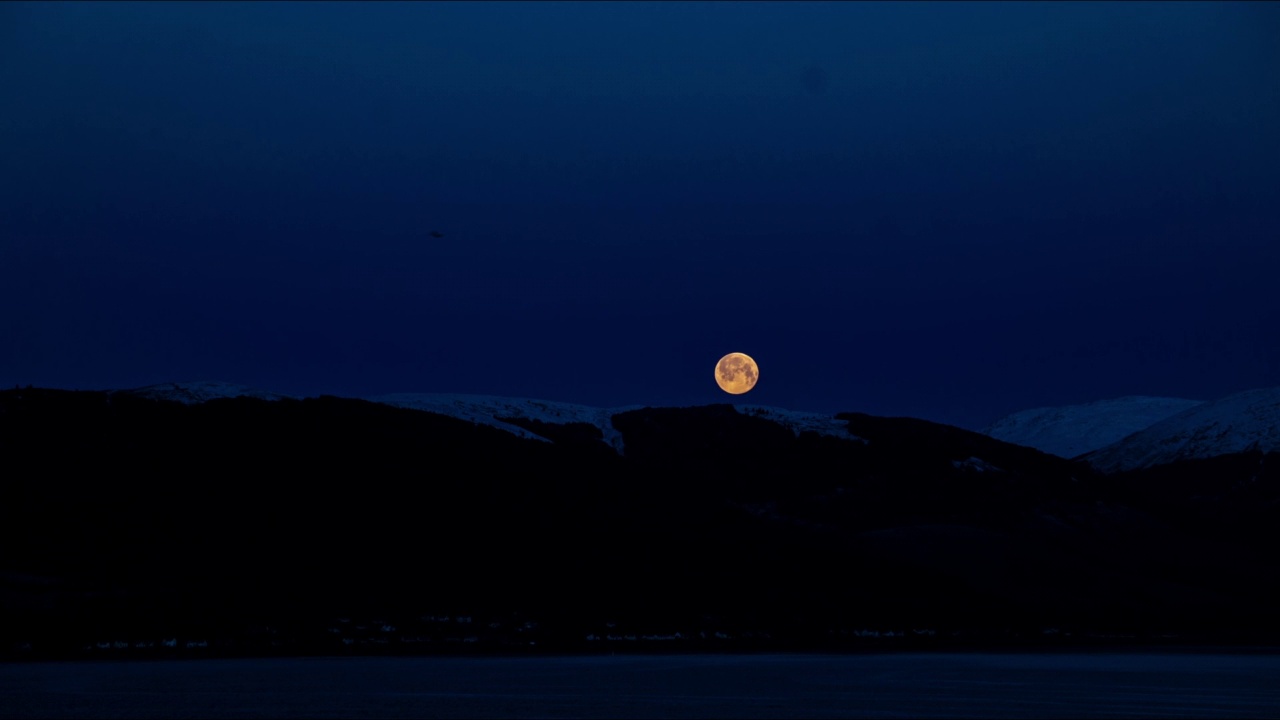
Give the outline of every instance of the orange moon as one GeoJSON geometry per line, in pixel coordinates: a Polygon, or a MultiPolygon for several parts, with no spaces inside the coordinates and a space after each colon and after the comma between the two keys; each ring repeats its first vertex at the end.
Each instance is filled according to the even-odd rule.
{"type": "Polygon", "coordinates": [[[734,352],[726,355],[719,360],[716,366],[714,375],[716,382],[721,389],[730,394],[743,394],[752,389],[758,381],[759,375],[759,369],[757,363],[749,356],[742,353],[734,352]]]}

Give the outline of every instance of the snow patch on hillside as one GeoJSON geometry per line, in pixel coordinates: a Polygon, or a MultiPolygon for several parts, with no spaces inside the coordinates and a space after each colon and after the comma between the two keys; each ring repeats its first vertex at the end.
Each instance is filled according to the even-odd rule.
{"type": "Polygon", "coordinates": [[[1138,469],[1188,459],[1198,459],[1257,450],[1264,452],[1280,451],[1280,387],[1247,391],[1196,406],[1167,418],[1082,458],[1104,473],[1138,469]]]}
{"type": "Polygon", "coordinates": [[[1004,472],[1001,468],[991,464],[980,458],[972,456],[964,460],[960,460],[952,461],[952,466],[958,469],[968,470],[979,473],[996,472],[1004,472]]]}
{"type": "Polygon", "coordinates": [[[733,405],[739,413],[763,418],[779,424],[792,430],[797,437],[803,432],[814,432],[821,435],[866,443],[865,439],[853,435],[848,431],[847,422],[836,418],[832,414],[827,414],[788,410],[776,407],[753,405],[733,405]]]}
{"type": "Polygon", "coordinates": [[[623,449],[622,434],[614,428],[611,420],[614,414],[643,407],[601,408],[544,400],[477,395],[418,393],[378,395],[364,399],[400,407],[431,412],[500,428],[522,437],[545,441],[547,439],[520,427],[503,421],[498,418],[515,418],[533,420],[556,424],[586,423],[593,425],[601,430],[604,441],[621,454],[623,449]]]}
{"type": "Polygon", "coordinates": [[[1177,398],[1130,396],[1078,405],[1030,409],[1007,416],[982,431],[993,438],[1014,444],[1030,447],[1064,458],[1072,458],[1100,449],[1177,414],[1203,404],[1199,401],[1177,398]]]}
{"type": "Polygon", "coordinates": [[[197,382],[165,383],[127,390],[113,391],[150,399],[174,401],[189,405],[201,404],[209,400],[223,398],[249,397],[272,401],[295,398],[282,394],[264,391],[232,383],[213,381],[199,381],[197,382]]]}

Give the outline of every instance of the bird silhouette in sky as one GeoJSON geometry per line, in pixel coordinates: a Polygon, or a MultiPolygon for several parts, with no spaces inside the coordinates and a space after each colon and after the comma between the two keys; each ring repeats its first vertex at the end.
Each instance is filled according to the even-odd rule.
{"type": "Polygon", "coordinates": [[[430,236],[436,239],[443,238],[444,234],[436,230],[430,231],[430,236]]]}

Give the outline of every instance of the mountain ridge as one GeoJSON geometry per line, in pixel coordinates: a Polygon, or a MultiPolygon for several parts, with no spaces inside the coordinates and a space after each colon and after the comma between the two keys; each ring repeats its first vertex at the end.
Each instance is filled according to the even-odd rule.
{"type": "MultiPolygon", "coordinates": [[[[363,397],[359,399],[405,408],[431,412],[498,428],[523,438],[544,441],[550,439],[510,420],[523,420],[557,425],[583,423],[596,427],[602,433],[602,441],[620,453],[624,451],[621,436],[612,426],[611,419],[615,414],[648,407],[644,405],[600,407],[542,399],[455,393],[390,393],[363,397]]],[[[226,382],[200,381],[165,383],[134,389],[111,391],[160,400],[170,400],[190,404],[216,399],[247,397],[274,400],[300,398],[226,382]]],[[[734,404],[738,412],[767,418],[786,426],[796,434],[810,432],[857,440],[848,434],[842,422],[836,419],[835,413],[815,413],[754,404],[734,404]]]]}
{"type": "MultiPolygon", "coordinates": [[[[1128,396],[1068,406],[1034,408],[1007,415],[981,431],[984,435],[1068,459],[1085,459],[1103,472],[1117,472],[1182,459],[1211,457],[1256,449],[1265,452],[1280,449],[1280,389],[1254,389],[1209,402],[1179,398],[1128,396]]],[[[556,427],[574,425],[594,428],[599,440],[620,454],[626,453],[622,435],[614,426],[612,417],[647,406],[635,405],[607,408],[540,399],[453,393],[392,393],[369,396],[360,399],[403,408],[431,412],[493,427],[526,439],[552,443],[548,435],[563,435],[556,427]]],[[[171,382],[111,392],[190,404],[237,397],[249,397],[273,401],[298,398],[227,382],[171,382]]],[[[806,432],[866,442],[850,431],[839,413],[813,413],[752,404],[732,404],[737,412],[767,418],[792,430],[797,435],[806,432]]]]}
{"type": "MultiPolygon", "coordinates": [[[[1106,476],[1089,466],[963,429],[917,419],[839,413],[845,436],[798,429],[729,404],[623,410],[609,416],[626,452],[616,452],[592,424],[572,422],[542,428],[540,420],[501,415],[547,435],[540,440],[467,419],[353,398],[215,398],[187,404],[120,392],[0,390],[0,447],[6,501],[0,508],[0,655],[8,642],[30,645],[49,657],[68,657],[107,639],[202,634],[223,648],[270,647],[252,628],[278,626],[290,652],[339,652],[352,637],[330,631],[354,615],[416,630],[395,645],[411,651],[442,613],[504,625],[511,616],[537,619],[539,647],[582,650],[588,637],[618,636],[609,623],[623,623],[639,634],[773,638],[760,647],[818,647],[868,628],[931,628],[940,635],[1068,628],[1070,632],[1231,633],[1253,626],[1280,630],[1271,601],[1280,598],[1280,566],[1268,549],[1280,539],[1268,510],[1280,494],[1280,455],[1223,457],[1208,465],[1174,463],[1178,474],[1106,476]]],[[[476,636],[506,648],[521,637],[516,629],[476,636]]]]}
{"type": "Polygon", "coordinates": [[[1114,443],[1159,421],[1197,405],[1203,401],[1162,397],[1140,396],[1126,396],[1074,405],[1034,408],[1010,414],[983,429],[983,433],[1014,444],[1030,446],[1064,458],[1074,458],[1114,443]]]}
{"type": "Polygon", "coordinates": [[[1184,460],[1203,459],[1249,452],[1266,453],[1280,451],[1280,388],[1264,388],[1245,391],[1194,406],[1155,423],[1110,445],[1080,457],[1098,469],[1110,473],[1136,470],[1184,460]]]}

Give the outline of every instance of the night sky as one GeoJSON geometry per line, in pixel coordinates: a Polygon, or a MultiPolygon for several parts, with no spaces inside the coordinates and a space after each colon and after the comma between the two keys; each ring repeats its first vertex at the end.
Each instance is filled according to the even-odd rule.
{"type": "Polygon", "coordinates": [[[100,390],[175,381],[220,380],[296,395],[451,392],[529,397],[607,406],[754,403],[797,409],[916,416],[978,429],[1009,411],[1138,394],[1208,399],[1280,382],[1280,7],[1277,3],[426,3],[26,3],[0,2],[0,384],[100,390]],[[716,359],[732,350],[751,354],[761,365],[760,385],[743,397],[722,394],[711,378],[716,359]]]}

